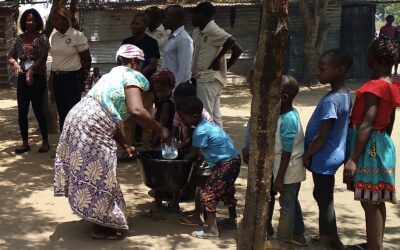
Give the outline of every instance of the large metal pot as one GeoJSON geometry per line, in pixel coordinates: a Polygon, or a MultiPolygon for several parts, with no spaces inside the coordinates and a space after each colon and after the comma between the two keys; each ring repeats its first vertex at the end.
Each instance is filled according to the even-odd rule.
{"type": "Polygon", "coordinates": [[[138,159],[142,180],[146,186],[155,190],[160,191],[178,191],[184,188],[188,181],[191,172],[192,166],[192,162],[184,159],[184,153],[180,151],[177,159],[171,160],[164,159],[161,154],[161,150],[149,149],[151,150],[143,150],[139,151],[138,155],[138,159]]]}

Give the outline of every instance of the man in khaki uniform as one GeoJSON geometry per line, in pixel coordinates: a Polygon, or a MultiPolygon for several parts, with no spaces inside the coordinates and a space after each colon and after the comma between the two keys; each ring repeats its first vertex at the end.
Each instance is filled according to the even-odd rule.
{"type": "Polygon", "coordinates": [[[202,2],[192,9],[193,16],[192,21],[195,28],[192,35],[195,46],[194,56],[192,70],[193,77],[196,81],[197,85],[197,97],[203,102],[204,108],[210,113],[216,125],[223,126],[220,110],[220,97],[222,88],[226,85],[227,79],[227,70],[234,64],[241,54],[243,50],[233,37],[217,25],[212,18],[216,10],[214,6],[209,2],[202,2]],[[228,51],[232,51],[230,58],[226,61],[225,55],[228,51]]]}

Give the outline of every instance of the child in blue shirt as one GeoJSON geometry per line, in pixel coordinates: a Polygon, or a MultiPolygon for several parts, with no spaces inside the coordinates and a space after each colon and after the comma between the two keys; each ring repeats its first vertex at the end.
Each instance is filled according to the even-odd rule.
{"type": "Polygon", "coordinates": [[[306,171],[303,164],[304,142],[304,135],[298,112],[293,106],[293,100],[299,91],[299,87],[297,82],[292,76],[282,76],[281,95],[281,110],[278,122],[275,143],[275,155],[273,171],[274,181],[273,187],[275,191],[280,193],[279,201],[281,206],[279,223],[277,236],[278,240],[292,243],[303,246],[307,244],[306,238],[304,236],[305,231],[302,210],[298,198],[301,182],[306,179],[306,171]]]}
{"type": "Polygon", "coordinates": [[[196,97],[190,96],[181,100],[177,105],[177,111],[185,125],[189,127],[195,126],[192,138],[192,151],[186,158],[192,159],[197,155],[199,150],[201,152],[210,169],[210,175],[207,179],[201,194],[201,202],[207,217],[206,221],[207,229],[192,232],[192,236],[205,239],[214,239],[219,237],[219,233],[216,220],[216,210],[218,202],[222,200],[229,209],[229,214],[231,219],[236,219],[236,205],[237,201],[234,196],[235,192],[234,183],[239,174],[240,170],[241,160],[238,152],[231,138],[225,132],[222,128],[206,120],[202,119],[203,103],[196,97]]]}
{"type": "Polygon", "coordinates": [[[349,118],[352,105],[351,95],[344,83],[346,74],[351,66],[353,61],[350,55],[344,51],[339,49],[326,51],[319,60],[319,79],[322,84],[331,83],[331,91],[322,98],[317,106],[308,123],[305,135],[305,152],[303,158],[305,167],[312,172],[314,184],[313,196],[317,202],[319,209],[319,231],[321,248],[329,248],[342,249],[343,245],[338,236],[334,206],[334,188],[335,180],[334,176],[338,168],[343,164],[345,157],[345,151],[346,139],[349,123],[349,118]]]}

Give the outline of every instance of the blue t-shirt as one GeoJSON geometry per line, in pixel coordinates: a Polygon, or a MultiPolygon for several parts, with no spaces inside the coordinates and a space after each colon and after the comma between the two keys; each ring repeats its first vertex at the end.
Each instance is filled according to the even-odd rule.
{"type": "Polygon", "coordinates": [[[316,173],[323,174],[328,174],[332,175],[336,173],[337,169],[343,164],[345,156],[346,137],[348,129],[350,113],[352,105],[350,93],[340,93],[336,92],[327,95],[322,98],[317,106],[308,123],[305,135],[305,151],[309,147],[313,139],[319,131],[321,126],[322,121],[330,119],[335,119],[335,120],[330,129],[326,143],[323,147],[312,156],[311,163],[311,170],[316,173]]]}
{"type": "Polygon", "coordinates": [[[297,112],[298,111],[294,109],[284,114],[280,115],[281,122],[280,127],[280,136],[282,147],[283,150],[287,152],[292,152],[295,139],[298,133],[298,130],[300,122],[299,116],[297,112]]]}
{"type": "Polygon", "coordinates": [[[200,149],[206,161],[211,168],[215,166],[219,163],[230,160],[238,156],[239,154],[232,140],[226,133],[223,129],[216,125],[206,120],[202,120],[197,125],[193,133],[192,138],[192,145],[200,149]]]}

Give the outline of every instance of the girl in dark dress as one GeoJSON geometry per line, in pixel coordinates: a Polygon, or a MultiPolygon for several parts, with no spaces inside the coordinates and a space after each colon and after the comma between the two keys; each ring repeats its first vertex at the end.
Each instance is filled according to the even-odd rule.
{"type": "MultiPolygon", "coordinates": [[[[150,80],[154,93],[156,100],[155,104],[156,108],[155,119],[157,121],[170,130],[172,129],[173,124],[173,120],[175,112],[175,107],[172,98],[172,94],[175,84],[175,78],[172,72],[167,69],[162,69],[159,73],[152,76],[150,80]]],[[[157,135],[153,135],[153,139],[152,141],[153,147],[160,146],[160,140],[157,135]]]]}

